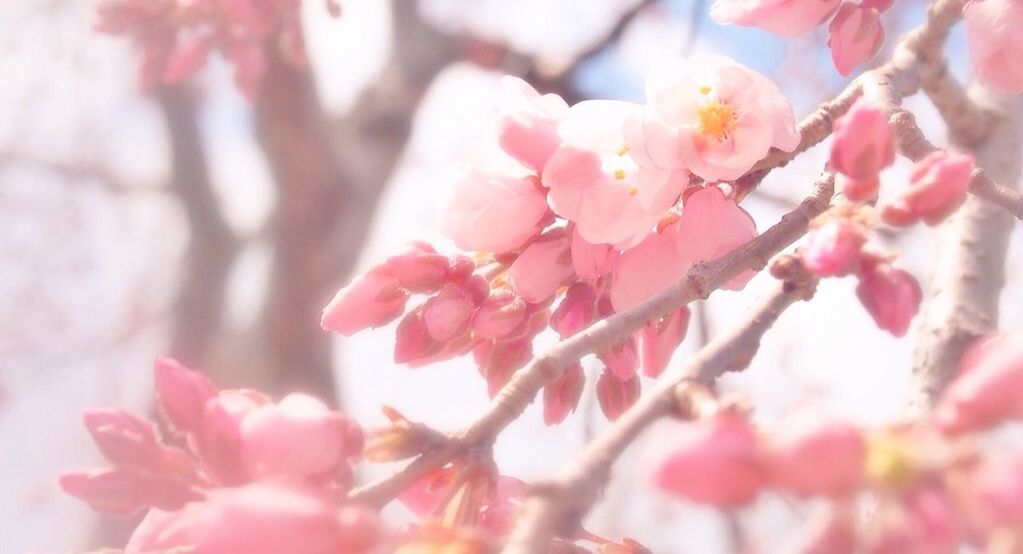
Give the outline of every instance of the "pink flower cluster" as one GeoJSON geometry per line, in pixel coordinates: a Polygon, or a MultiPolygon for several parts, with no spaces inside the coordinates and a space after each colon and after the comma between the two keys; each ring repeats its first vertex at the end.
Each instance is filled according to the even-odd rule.
{"type": "MultiPolygon", "coordinates": [[[[475,255],[444,255],[421,242],[371,268],[342,289],[324,311],[322,327],[347,335],[399,319],[394,360],[416,366],[472,353],[493,395],[533,357],[532,338],[549,327],[565,339],[598,320],[640,304],[682,279],[694,264],[715,259],[757,236],[753,220],[737,204],[728,181],[741,177],[773,148],[792,151],[800,141],[791,107],[775,85],[759,73],[719,56],[698,56],[668,64],[649,81],[646,106],[609,100],[584,101],[570,107],[557,95],[541,95],[519,79],[507,78],[493,138],[471,152],[458,170],[442,226],[456,246],[475,255]],[[411,306],[415,294],[425,298],[411,306]]],[[[595,387],[604,413],[613,419],[635,401],[640,391],[639,369],[651,378],[661,373],[684,336],[689,314],[684,308],[648,324],[642,331],[598,354],[605,368],[595,387]]],[[[573,367],[545,390],[545,419],[551,424],[562,421],[577,405],[585,380],[581,367],[573,367]]],[[[727,284],[726,288],[741,289],[752,275],[750,271],[727,284]]]]}
{"type": "MultiPolygon", "coordinates": [[[[108,33],[129,35],[136,39],[142,50],[141,80],[145,87],[158,83],[176,83],[188,77],[204,64],[211,50],[218,50],[234,67],[236,85],[251,99],[257,95],[266,63],[264,47],[270,42],[275,42],[285,60],[297,67],[305,67],[306,60],[299,18],[300,0],[101,0],[98,9],[97,30],[108,33]]],[[[339,13],[339,6],[332,0],[328,0],[328,6],[335,15],[339,13]]]]}
{"type": "Polygon", "coordinates": [[[97,445],[114,467],[66,472],[59,479],[62,488],[98,510],[123,515],[149,510],[124,550],[129,554],[189,547],[198,553],[277,553],[368,552],[377,544],[379,532],[375,513],[341,502],[353,481],[350,463],[362,452],[363,431],[353,422],[312,397],[294,393],[275,403],[256,390],[218,390],[207,377],[168,359],[160,359],[155,366],[157,396],[165,424],[163,437],[153,422],[121,410],[88,410],[83,418],[97,445]]]}
{"type": "Polygon", "coordinates": [[[773,33],[785,36],[792,36],[804,33],[830,20],[828,44],[835,66],[842,75],[847,76],[860,64],[868,61],[876,55],[884,41],[885,33],[879,16],[894,4],[894,0],[863,0],[853,1],[831,0],[717,0],[711,9],[710,15],[717,23],[759,27],[773,33]]]}
{"type": "Polygon", "coordinates": [[[801,498],[822,498],[832,505],[831,514],[798,551],[837,554],[859,552],[874,554],[902,552],[952,552],[965,542],[980,550],[996,551],[995,544],[1023,546],[1023,458],[988,453],[963,437],[968,433],[978,433],[1023,417],[1023,397],[1019,393],[1023,377],[1023,340],[1017,336],[1000,335],[979,342],[963,359],[961,373],[942,397],[932,420],[867,431],[844,422],[803,419],[768,431],[755,429],[744,414],[734,408],[720,407],[709,416],[686,424],[675,436],[672,450],[653,475],[655,483],[666,491],[695,502],[730,508],[749,503],[765,490],[801,498]],[[877,504],[870,517],[858,522],[854,501],[866,490],[877,504]]]}

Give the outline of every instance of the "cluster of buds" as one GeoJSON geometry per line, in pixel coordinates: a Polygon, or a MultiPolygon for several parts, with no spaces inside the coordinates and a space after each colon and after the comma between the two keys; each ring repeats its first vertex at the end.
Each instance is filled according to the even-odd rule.
{"type": "MultiPolygon", "coordinates": [[[[251,99],[256,96],[266,65],[265,45],[274,40],[283,60],[297,67],[305,67],[306,59],[299,18],[300,0],[104,0],[99,5],[96,29],[102,32],[132,36],[139,44],[142,52],[141,81],[147,86],[159,83],[175,83],[187,78],[203,65],[212,50],[219,51],[234,67],[236,84],[251,99]]],[[[328,10],[335,16],[341,11],[335,0],[328,0],[328,10]]]]}
{"type": "Polygon", "coordinates": [[[1023,418],[1023,398],[1017,393],[1023,380],[1023,345],[1019,337],[1002,335],[980,341],[964,357],[959,377],[951,384],[937,405],[933,419],[869,430],[845,422],[802,418],[769,430],[755,428],[741,409],[719,405],[701,411],[705,416],[689,423],[673,437],[673,448],[653,476],[659,487],[688,500],[730,509],[753,501],[766,490],[803,499],[822,498],[832,506],[827,517],[810,535],[799,552],[851,553],[950,552],[964,542],[986,552],[1016,552],[1023,547],[1023,457],[985,452],[974,439],[976,434],[997,428],[1001,424],[1023,418]],[[853,503],[863,493],[869,493],[878,504],[871,517],[858,523],[853,503]]]}

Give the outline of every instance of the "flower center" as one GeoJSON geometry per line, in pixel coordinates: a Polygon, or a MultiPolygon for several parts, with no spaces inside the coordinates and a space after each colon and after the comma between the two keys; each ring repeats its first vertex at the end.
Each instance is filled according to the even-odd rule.
{"type": "Polygon", "coordinates": [[[735,112],[728,106],[716,100],[712,100],[697,109],[698,127],[699,132],[705,136],[721,141],[725,140],[732,131],[734,131],[737,125],[737,120],[735,112]]]}
{"type": "Polygon", "coordinates": [[[638,169],[638,165],[628,154],[629,151],[627,146],[623,146],[614,154],[601,156],[601,160],[604,172],[613,176],[614,180],[623,181],[638,169]]]}

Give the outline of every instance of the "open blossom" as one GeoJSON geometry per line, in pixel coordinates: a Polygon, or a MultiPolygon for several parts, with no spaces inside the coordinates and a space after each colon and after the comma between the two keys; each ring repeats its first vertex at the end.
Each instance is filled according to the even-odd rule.
{"type": "Polygon", "coordinates": [[[502,149],[517,160],[538,172],[542,171],[547,161],[561,141],[558,131],[558,123],[568,110],[568,105],[561,97],[555,94],[541,95],[526,82],[516,77],[506,76],[502,80],[503,93],[497,117],[499,143],[502,149]]]}
{"type": "Polygon", "coordinates": [[[897,198],[882,206],[881,217],[885,222],[893,225],[904,226],[921,219],[929,225],[937,225],[956,210],[965,200],[974,164],[971,156],[950,154],[938,151],[929,155],[915,164],[911,172],[909,187],[900,193],[897,198]]]}
{"type": "Polygon", "coordinates": [[[757,27],[782,36],[792,36],[804,33],[825,22],[838,7],[840,0],[717,0],[710,9],[710,17],[719,24],[731,24],[757,27]]]}
{"type": "Polygon", "coordinates": [[[636,244],[650,232],[666,210],[674,204],[689,180],[689,173],[682,167],[666,169],[638,164],[625,140],[626,119],[641,117],[642,107],[625,102],[606,100],[590,100],[574,105],[561,123],[559,130],[563,142],[548,161],[543,174],[543,184],[548,187],[550,204],[555,213],[573,222],[581,238],[592,244],[636,244]]]}
{"type": "Polygon", "coordinates": [[[727,58],[711,55],[697,55],[687,59],[673,62],[653,73],[647,84],[648,105],[642,121],[631,121],[627,130],[630,149],[640,165],[652,165],[668,169],[687,169],[708,182],[736,179],[745,173],[773,147],[790,153],[800,142],[792,108],[777,86],[765,76],[727,58]]]}
{"type": "Polygon", "coordinates": [[[828,42],[836,69],[844,76],[849,75],[856,66],[871,59],[879,51],[884,40],[884,30],[881,24],[879,11],[868,3],[854,4],[845,2],[839,9],[829,28],[830,35],[828,42]]]}
{"type": "Polygon", "coordinates": [[[1023,397],[1019,394],[1023,387],[1023,338],[1018,335],[998,335],[978,342],[963,356],[959,376],[949,385],[936,408],[935,418],[945,432],[959,433],[982,429],[996,425],[1006,420],[1023,417],[1023,397]]]}
{"type": "Polygon", "coordinates": [[[974,68],[981,79],[1005,93],[1023,93],[1023,35],[1018,31],[1023,25],[1023,4],[1017,0],[970,0],[966,5],[963,12],[967,41],[974,68]]]}

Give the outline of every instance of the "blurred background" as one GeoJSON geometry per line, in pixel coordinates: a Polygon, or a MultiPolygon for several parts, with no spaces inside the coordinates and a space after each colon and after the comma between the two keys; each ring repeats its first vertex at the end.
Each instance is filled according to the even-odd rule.
{"type": "MultiPolygon", "coordinates": [[[[570,103],[595,96],[641,101],[646,69],[662,57],[709,51],[724,54],[767,74],[782,87],[800,118],[844,86],[828,58],[825,29],[795,39],[781,39],[757,30],[719,27],[708,19],[705,0],[343,0],[341,17],[330,18],[322,2],[305,1],[301,20],[311,62],[304,72],[271,58],[260,96],[251,103],[233,86],[229,65],[216,55],[186,84],[143,89],[138,84],[138,51],[129,39],[94,33],[95,4],[76,0],[4,0],[0,5],[0,553],[72,552],[117,544],[129,524],[103,520],[57,489],[54,476],[63,469],[102,464],[77,415],[86,406],[107,406],[152,412],[151,362],[163,353],[210,373],[221,386],[312,392],[369,426],[384,423],[378,407],[384,402],[439,428],[453,428],[474,418],[488,405],[485,385],[468,359],[412,370],[392,364],[393,327],[341,340],[319,330],[319,311],[349,276],[416,238],[450,249],[437,230],[438,207],[447,189],[446,173],[465,143],[486,130],[503,74],[520,75],[542,91],[561,93],[570,103]]],[[[752,397],[758,420],[771,421],[810,410],[870,424],[899,418],[907,397],[913,333],[899,341],[877,330],[852,295],[852,280],[827,280],[813,303],[796,305],[781,319],[748,372],[724,377],[722,388],[752,397]]],[[[586,523],[598,535],[635,537],[656,552],[729,552],[737,530],[782,549],[807,510],[767,496],[750,509],[727,515],[666,498],[647,486],[645,469],[672,426],[669,422],[647,434],[618,465],[615,482],[586,523]]],[[[565,463],[606,422],[587,391],[575,415],[556,428],[544,427],[537,405],[499,439],[495,453],[503,473],[526,480],[548,475],[565,463]]],[[[763,230],[804,196],[826,158],[826,144],[772,175],[743,203],[763,230]]],[[[720,292],[697,306],[681,358],[740,315],[771,279],[761,274],[742,293],[720,292]]],[[[926,283],[938,235],[918,230],[882,237],[888,248],[902,252],[901,264],[926,283]]],[[[1006,329],[1023,328],[1022,248],[1015,241],[1002,309],[1006,329]]],[[[886,14],[889,38],[921,21],[923,2],[906,0],[886,14]]],[[[944,143],[944,130],[926,99],[912,98],[908,104],[937,143],[944,143]]],[[[956,74],[965,79],[965,51],[961,28],[948,46],[956,74]]],[[[906,162],[884,173],[885,182],[905,179],[906,162]]],[[[384,512],[396,523],[407,517],[398,506],[384,512]]]]}

